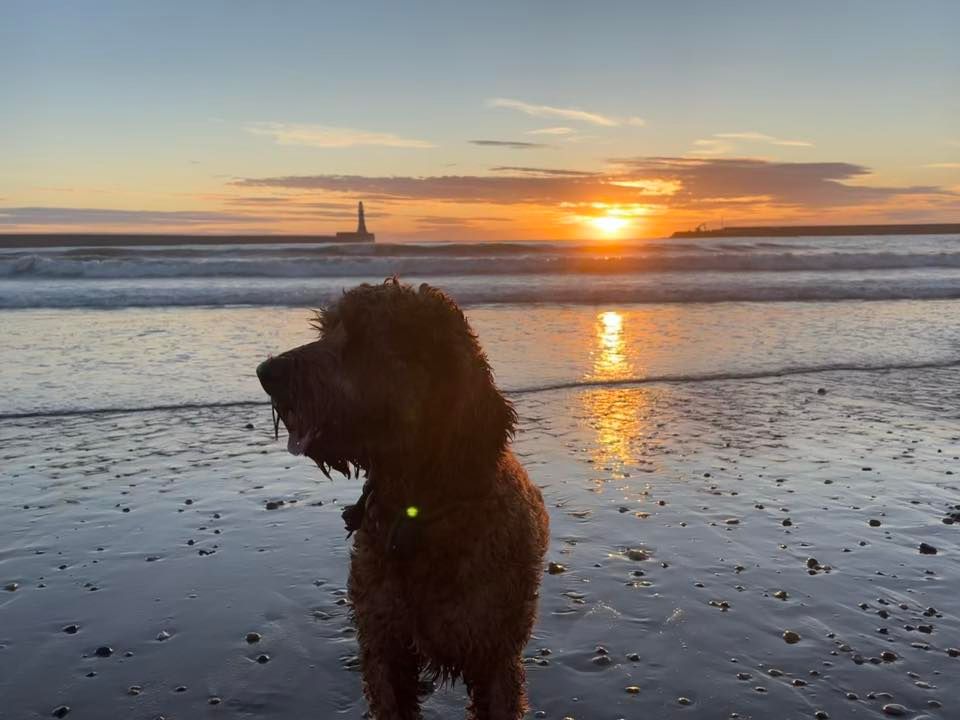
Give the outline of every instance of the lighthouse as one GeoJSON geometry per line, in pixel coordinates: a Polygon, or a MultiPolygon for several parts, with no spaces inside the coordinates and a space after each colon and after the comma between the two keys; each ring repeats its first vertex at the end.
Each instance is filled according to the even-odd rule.
{"type": "Polygon", "coordinates": [[[336,233],[336,242],[375,242],[375,235],[367,230],[363,203],[361,200],[358,204],[358,215],[357,230],[354,232],[340,232],[336,233]]]}
{"type": "Polygon", "coordinates": [[[358,207],[358,220],[357,235],[366,235],[367,231],[365,223],[365,219],[363,202],[359,200],[358,207]]]}

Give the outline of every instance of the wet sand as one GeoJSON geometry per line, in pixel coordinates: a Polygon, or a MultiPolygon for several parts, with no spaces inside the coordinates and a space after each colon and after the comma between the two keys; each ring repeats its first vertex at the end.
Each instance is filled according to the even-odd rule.
{"type": "MultiPolygon", "coordinates": [[[[960,714],[960,609],[960,422],[954,401],[960,391],[960,369],[823,374],[766,380],[660,384],[533,393],[516,398],[522,428],[515,445],[551,509],[553,538],[548,557],[562,572],[544,574],[540,618],[527,652],[532,716],[550,718],[815,718],[878,718],[903,708],[903,717],[951,718],[960,714]],[[922,555],[921,542],[938,550],[922,555]]],[[[266,407],[3,420],[0,428],[0,718],[44,718],[67,706],[70,718],[240,718],[363,717],[356,649],[344,596],[348,556],[339,510],[359,495],[358,481],[328,480],[273,439],[266,407]]],[[[427,718],[462,718],[463,691],[460,685],[435,692],[425,705],[427,718]]]]}

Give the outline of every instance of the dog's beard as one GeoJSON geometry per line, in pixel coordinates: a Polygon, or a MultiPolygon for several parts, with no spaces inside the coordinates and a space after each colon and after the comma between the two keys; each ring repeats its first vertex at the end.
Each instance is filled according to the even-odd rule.
{"type": "Polygon", "coordinates": [[[335,470],[347,477],[359,477],[361,470],[366,474],[367,469],[362,461],[350,454],[350,459],[327,452],[318,441],[322,437],[318,427],[304,421],[295,411],[285,408],[275,400],[271,407],[275,438],[279,439],[279,428],[281,421],[288,432],[287,450],[290,454],[296,456],[304,455],[315,461],[323,474],[330,478],[330,470],[335,470]]]}

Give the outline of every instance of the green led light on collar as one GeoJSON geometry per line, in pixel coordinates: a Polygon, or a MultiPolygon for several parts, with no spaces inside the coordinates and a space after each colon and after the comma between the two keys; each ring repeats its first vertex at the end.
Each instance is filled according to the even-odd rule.
{"type": "Polygon", "coordinates": [[[406,508],[405,511],[406,517],[413,519],[417,518],[420,512],[418,507],[411,505],[406,508]]]}

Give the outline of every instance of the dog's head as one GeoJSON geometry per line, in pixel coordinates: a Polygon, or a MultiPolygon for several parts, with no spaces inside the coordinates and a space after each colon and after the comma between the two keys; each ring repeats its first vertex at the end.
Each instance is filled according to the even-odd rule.
{"type": "Polygon", "coordinates": [[[339,302],[319,312],[314,322],[320,338],[267,360],[257,368],[257,374],[289,436],[288,449],[295,454],[307,454],[326,473],[330,467],[342,472],[370,470],[373,465],[398,463],[419,468],[439,463],[486,465],[498,459],[517,421],[513,408],[497,390],[486,357],[459,307],[442,292],[425,284],[416,289],[392,279],[380,285],[362,285],[344,294],[339,302]]]}

